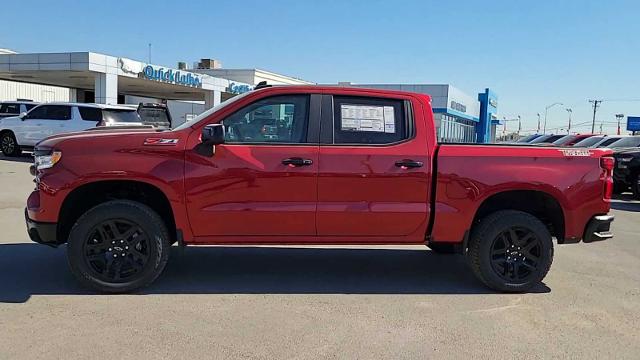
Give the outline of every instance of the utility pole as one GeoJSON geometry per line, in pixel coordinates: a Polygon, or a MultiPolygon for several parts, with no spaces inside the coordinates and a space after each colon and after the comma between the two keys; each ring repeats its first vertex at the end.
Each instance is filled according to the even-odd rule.
{"type": "Polygon", "coordinates": [[[567,132],[567,134],[570,134],[571,122],[572,113],[572,109],[571,108],[567,108],[566,111],[568,112],[569,116],[567,132]]]}
{"type": "MultiPolygon", "coordinates": [[[[589,100],[589,102],[593,104],[593,111],[592,128],[591,133],[593,133],[595,132],[595,128],[596,114],[598,108],[601,104],[603,100],[597,100],[593,99],[595,100],[589,100]]],[[[602,129],[602,124],[601,127],[602,129]]]]}
{"type": "Polygon", "coordinates": [[[540,113],[537,113],[538,120],[537,133],[538,135],[540,132],[541,121],[541,117],[540,113]]]}
{"type": "Polygon", "coordinates": [[[520,136],[521,126],[521,117],[522,116],[518,115],[518,129],[517,133],[518,137],[520,136]]]}
{"type": "Polygon", "coordinates": [[[148,43],[148,64],[152,63],[151,62],[151,52],[152,44],[150,43],[148,43]]]}
{"type": "Polygon", "coordinates": [[[617,120],[617,135],[620,135],[621,133],[621,121],[624,117],[624,114],[616,114],[615,116],[617,120]]]}

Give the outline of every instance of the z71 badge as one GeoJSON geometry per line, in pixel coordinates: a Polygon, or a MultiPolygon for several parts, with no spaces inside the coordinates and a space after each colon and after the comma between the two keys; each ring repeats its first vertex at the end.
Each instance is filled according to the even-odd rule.
{"type": "Polygon", "coordinates": [[[161,145],[170,146],[175,145],[178,143],[178,139],[157,138],[148,138],[144,140],[144,145],[161,145]]]}

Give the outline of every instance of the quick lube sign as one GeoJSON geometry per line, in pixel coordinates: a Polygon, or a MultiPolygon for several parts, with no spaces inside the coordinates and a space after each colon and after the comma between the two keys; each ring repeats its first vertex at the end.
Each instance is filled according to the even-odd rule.
{"type": "Polygon", "coordinates": [[[155,68],[151,65],[148,65],[143,68],[142,76],[147,79],[157,81],[165,82],[185,86],[201,88],[202,84],[201,78],[189,72],[174,71],[173,69],[155,68]]]}

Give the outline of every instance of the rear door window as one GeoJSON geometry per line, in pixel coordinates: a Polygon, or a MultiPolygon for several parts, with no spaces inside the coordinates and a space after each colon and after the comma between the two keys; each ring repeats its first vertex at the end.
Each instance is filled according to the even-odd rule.
{"type": "Polygon", "coordinates": [[[78,109],[83,120],[87,121],[98,122],[102,121],[102,111],[100,108],[88,107],[79,107],[78,109]]]}
{"type": "Polygon", "coordinates": [[[0,105],[0,114],[19,114],[20,112],[20,105],[18,104],[5,103],[0,105]]]}
{"type": "Polygon", "coordinates": [[[46,114],[42,117],[38,117],[38,119],[49,120],[67,120],[71,119],[71,107],[63,105],[45,105],[40,108],[44,108],[46,114]]]}
{"type": "Polygon", "coordinates": [[[362,144],[381,145],[397,143],[407,139],[411,136],[412,121],[407,114],[409,107],[403,100],[397,99],[339,96],[333,96],[333,118],[334,144],[362,144]]]}

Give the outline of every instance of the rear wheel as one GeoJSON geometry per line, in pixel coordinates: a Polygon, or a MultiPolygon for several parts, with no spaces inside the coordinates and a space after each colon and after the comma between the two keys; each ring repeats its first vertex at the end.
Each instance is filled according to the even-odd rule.
{"type": "Polygon", "coordinates": [[[21,149],[17,142],[13,133],[9,131],[3,133],[0,137],[0,148],[4,155],[13,157],[21,155],[21,149]]]}
{"type": "Polygon", "coordinates": [[[476,276],[489,287],[498,291],[511,292],[522,292],[530,289],[541,282],[549,271],[553,258],[553,244],[551,235],[545,225],[535,217],[525,212],[509,210],[495,212],[484,218],[473,230],[469,241],[468,258],[469,263],[476,276]]]}
{"type": "Polygon", "coordinates": [[[168,259],[169,237],[166,227],[159,215],[150,208],[142,204],[126,200],[116,200],[97,205],[80,217],[71,230],[68,241],[68,260],[72,272],[82,284],[101,292],[118,293],[128,292],[148,285],[158,277],[164,268],[168,259]]]}

